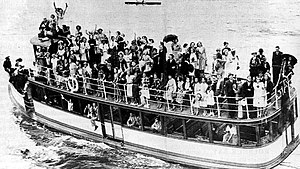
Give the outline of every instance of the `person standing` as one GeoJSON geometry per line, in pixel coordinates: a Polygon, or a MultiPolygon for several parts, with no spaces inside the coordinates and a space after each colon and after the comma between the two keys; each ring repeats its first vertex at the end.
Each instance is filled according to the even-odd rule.
{"type": "Polygon", "coordinates": [[[276,45],[275,50],[273,53],[272,60],[273,76],[273,83],[276,85],[279,78],[281,66],[282,65],[282,61],[283,57],[282,58],[283,53],[280,51],[280,47],[278,45],[277,47],[276,45]]]}
{"type": "Polygon", "coordinates": [[[12,68],[11,70],[12,66],[10,59],[10,56],[7,56],[5,59],[4,64],[3,62],[3,67],[5,71],[9,73],[10,76],[11,74],[12,70],[11,72],[12,68]]]}
{"type": "Polygon", "coordinates": [[[235,98],[235,93],[233,89],[234,81],[234,79],[233,74],[229,74],[228,77],[229,79],[225,82],[225,86],[224,89],[225,95],[227,98],[229,113],[229,118],[234,118],[235,114],[235,111],[233,111],[235,108],[236,101],[235,98]]]}

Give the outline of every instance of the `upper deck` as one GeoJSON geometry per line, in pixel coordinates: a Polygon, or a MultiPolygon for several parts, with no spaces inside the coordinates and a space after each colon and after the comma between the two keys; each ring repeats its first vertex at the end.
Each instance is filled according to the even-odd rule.
{"type": "MultiPolygon", "coordinates": [[[[214,105],[210,106],[195,105],[196,95],[189,91],[179,92],[173,93],[174,97],[181,96],[182,100],[182,104],[166,100],[166,96],[169,91],[152,88],[144,89],[136,85],[130,84],[121,84],[103,80],[77,76],[77,78],[70,78],[57,75],[56,78],[47,76],[49,69],[39,66],[39,72],[33,73],[29,81],[44,88],[49,88],[62,94],[70,94],[75,98],[84,98],[96,102],[101,102],[109,105],[113,105],[139,111],[151,112],[152,113],[184,118],[187,119],[200,119],[209,122],[217,122],[237,124],[260,124],[271,120],[281,112],[283,89],[277,90],[276,85],[270,97],[267,100],[267,95],[264,96],[266,100],[266,105],[259,109],[254,107],[253,104],[249,104],[249,100],[253,100],[255,97],[247,97],[243,98],[235,97],[213,96],[214,105]],[[129,91],[132,87],[136,87],[141,93],[145,92],[149,92],[149,97],[145,99],[145,104],[138,105],[130,103],[132,97],[128,96],[129,91]],[[240,118],[229,118],[228,114],[231,112],[243,116],[240,118]],[[77,86],[76,91],[72,91],[70,88],[71,81],[75,82],[77,86]],[[237,101],[234,103],[228,103],[227,99],[233,99],[237,101]],[[169,109],[172,105],[176,109],[169,109]]],[[[296,98],[296,88],[289,86],[289,100],[293,102],[296,98]]]]}

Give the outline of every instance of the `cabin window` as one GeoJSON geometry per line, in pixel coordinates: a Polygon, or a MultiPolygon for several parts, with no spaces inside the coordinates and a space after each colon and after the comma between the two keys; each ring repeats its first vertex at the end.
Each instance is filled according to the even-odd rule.
{"type": "Polygon", "coordinates": [[[40,101],[45,101],[45,97],[43,96],[45,96],[45,92],[44,92],[43,88],[40,87],[36,85],[32,85],[32,96],[35,100],[40,101]]]}
{"type": "Polygon", "coordinates": [[[257,130],[256,126],[251,126],[241,125],[240,128],[240,135],[241,145],[244,146],[256,146],[257,142],[257,138],[256,131],[257,130]]]}
{"type": "Polygon", "coordinates": [[[92,109],[93,102],[85,100],[81,100],[80,102],[80,106],[82,110],[81,111],[80,115],[84,116],[85,117],[89,117],[91,113],[92,109]]]}
{"type": "Polygon", "coordinates": [[[183,132],[183,120],[179,118],[167,117],[165,117],[165,125],[167,132],[168,136],[174,137],[177,138],[182,138],[184,137],[183,132]]]}
{"type": "Polygon", "coordinates": [[[115,106],[111,106],[111,110],[113,117],[113,122],[119,124],[121,124],[122,120],[120,114],[119,108],[115,106]]]}
{"type": "Polygon", "coordinates": [[[102,104],[101,107],[102,108],[101,111],[103,112],[104,116],[104,120],[109,121],[109,123],[111,119],[110,106],[106,104],[102,104]]]}
{"type": "Polygon", "coordinates": [[[122,125],[125,126],[138,129],[141,128],[141,120],[139,112],[131,110],[125,109],[120,108],[122,120],[122,125]]]}
{"type": "Polygon", "coordinates": [[[186,131],[186,135],[188,140],[201,141],[208,141],[209,139],[209,129],[208,125],[210,125],[206,122],[203,122],[195,120],[192,120],[188,119],[190,120],[185,120],[186,131]]]}
{"type": "Polygon", "coordinates": [[[155,114],[147,113],[142,113],[142,125],[144,126],[142,126],[145,131],[150,131],[154,133],[161,133],[162,131],[162,121],[161,117],[155,114]]]}
{"type": "Polygon", "coordinates": [[[259,144],[266,144],[272,141],[272,138],[270,130],[270,124],[268,123],[264,123],[260,125],[259,126],[259,135],[260,133],[259,140],[260,138],[259,142],[258,140],[259,144]]]}
{"type": "MultiPolygon", "coordinates": [[[[211,126],[211,136],[212,142],[216,143],[232,145],[238,145],[239,140],[238,135],[238,128],[239,126],[233,124],[219,123],[212,123],[211,126]]],[[[207,134],[204,135],[209,138],[209,133],[207,134]]]]}
{"type": "Polygon", "coordinates": [[[281,131],[279,127],[280,119],[279,121],[279,116],[278,116],[269,122],[270,128],[270,135],[273,141],[274,140],[281,134],[281,131]]]}
{"type": "Polygon", "coordinates": [[[45,95],[46,103],[53,106],[58,108],[62,108],[62,103],[60,102],[62,102],[61,98],[61,94],[57,92],[49,90],[50,89],[45,89],[45,95]]]}

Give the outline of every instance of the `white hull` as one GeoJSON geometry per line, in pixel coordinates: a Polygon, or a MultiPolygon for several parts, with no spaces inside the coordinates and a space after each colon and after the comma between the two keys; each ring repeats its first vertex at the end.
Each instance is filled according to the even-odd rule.
{"type": "MultiPolygon", "coordinates": [[[[123,146],[129,149],[151,155],[165,160],[188,165],[209,168],[270,168],[276,166],[288,156],[295,148],[299,143],[299,119],[295,123],[295,136],[298,140],[291,145],[291,127],[284,131],[282,135],[273,142],[260,147],[246,148],[199,142],[177,139],[163,136],[144,131],[140,131],[114,124],[114,130],[115,138],[117,138],[124,143],[116,142],[102,137],[102,133],[101,122],[96,122],[99,127],[95,132],[91,124],[90,119],[61,110],[54,108],[42,103],[34,101],[35,112],[34,117],[37,121],[61,131],[84,138],[96,141],[101,141],[119,146],[123,146]]],[[[10,84],[9,88],[10,96],[14,104],[24,108],[24,102],[22,97],[10,84]]],[[[105,121],[105,125],[106,135],[113,136],[112,124],[105,121]]]]}

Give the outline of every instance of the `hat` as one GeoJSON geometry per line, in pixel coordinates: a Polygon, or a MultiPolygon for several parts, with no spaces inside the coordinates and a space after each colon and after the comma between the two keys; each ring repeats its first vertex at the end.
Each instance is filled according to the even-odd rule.
{"type": "Polygon", "coordinates": [[[229,43],[225,41],[223,44],[225,44],[223,45],[229,44],[229,43]]]}
{"type": "Polygon", "coordinates": [[[22,62],[22,58],[18,58],[17,60],[16,58],[16,62],[22,62]]]}
{"type": "Polygon", "coordinates": [[[251,55],[257,54],[257,52],[252,52],[251,55]]]}
{"type": "Polygon", "coordinates": [[[257,51],[261,53],[265,51],[261,48],[257,51]]]}
{"type": "Polygon", "coordinates": [[[10,58],[10,56],[8,56],[4,58],[6,59],[6,60],[10,58]]]}
{"type": "Polygon", "coordinates": [[[219,48],[217,48],[216,51],[221,51],[221,49],[219,48]]]}
{"type": "Polygon", "coordinates": [[[280,49],[280,47],[278,46],[274,47],[280,49]]]}

